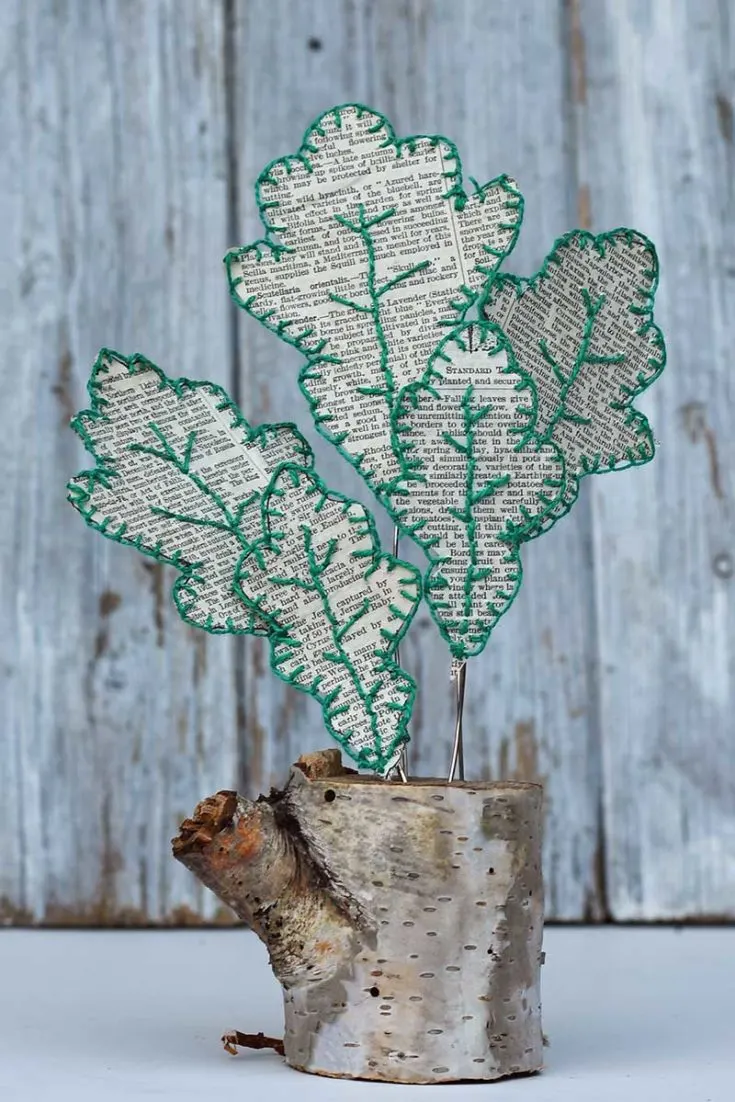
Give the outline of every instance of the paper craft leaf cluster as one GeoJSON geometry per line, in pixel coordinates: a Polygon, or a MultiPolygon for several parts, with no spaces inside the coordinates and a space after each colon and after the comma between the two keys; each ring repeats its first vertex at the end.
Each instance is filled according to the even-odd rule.
{"type": "Polygon", "coordinates": [[[459,154],[452,143],[441,137],[397,138],[389,122],[380,113],[352,105],[329,111],[308,129],[299,152],[270,163],[257,180],[256,195],[267,238],[231,252],[226,259],[233,296],[250,314],[307,357],[298,379],[320,432],[335,444],[375,490],[392,484],[400,475],[391,419],[400,389],[420,377],[441,336],[462,322],[490,276],[513,245],[521,221],[521,197],[507,176],[491,181],[468,198],[463,190],[459,154]]]}
{"type": "Polygon", "coordinates": [[[413,681],[395,665],[395,650],[420,601],[420,578],[415,568],[381,552],[371,518],[362,506],[327,491],[312,466],[312,453],[293,425],[250,426],[220,386],[170,378],[145,358],[102,350],[89,381],[91,408],[80,413],[72,423],[97,465],[69,481],[69,499],[92,528],[179,570],[172,595],[183,620],[211,632],[268,635],[274,672],[321,702],[328,730],[358,763],[384,773],[393,767],[405,740],[415,689],[413,681]]]}
{"type": "Polygon", "coordinates": [[[258,179],[255,192],[267,237],[226,256],[232,297],[255,318],[306,356],[299,379],[318,428],[358,470],[401,529],[423,548],[431,562],[423,587],[435,621],[458,661],[479,653],[518,590],[521,578],[520,545],[552,526],[572,506],[583,474],[646,462],[654,452],[647,419],[632,407],[632,400],[659,375],[665,359],[662,337],[651,316],[658,275],[655,251],[645,237],[625,229],[595,237],[577,230],[558,241],[538,274],[527,281],[496,271],[515,243],[522,216],[522,198],[507,176],[465,195],[457,149],[443,137],[398,139],[384,116],[352,104],[326,113],[310,127],[297,154],[270,163],[258,179]]]}

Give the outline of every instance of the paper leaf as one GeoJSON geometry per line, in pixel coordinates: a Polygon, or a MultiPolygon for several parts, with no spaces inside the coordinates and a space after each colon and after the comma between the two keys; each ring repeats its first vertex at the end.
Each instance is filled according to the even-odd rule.
{"type": "Polygon", "coordinates": [[[125,357],[104,349],[95,363],[89,384],[91,408],[80,413],[71,423],[96,461],[96,467],[73,478],[68,485],[69,499],[90,525],[112,540],[132,547],[181,571],[172,591],[176,607],[184,620],[213,633],[268,633],[269,625],[241,602],[232,589],[238,559],[262,535],[260,498],[276,468],[287,459],[307,465],[313,460],[309,446],[292,425],[275,425],[252,429],[220,386],[169,377],[142,356],[125,357]]]}
{"type": "Polygon", "coordinates": [[[518,368],[508,341],[494,324],[468,325],[445,339],[429,362],[424,381],[406,388],[400,397],[394,421],[403,456],[404,482],[393,499],[393,515],[400,527],[424,549],[432,565],[423,587],[434,618],[455,659],[465,659],[483,650],[492,629],[514,599],[521,582],[521,562],[516,544],[519,536],[556,505],[565,483],[562,456],[554,444],[539,445],[534,436],[537,412],[535,388],[529,376],[518,368]]]}
{"type": "Polygon", "coordinates": [[[237,591],[261,618],[271,622],[271,667],[280,678],[320,701],[329,732],[359,764],[385,774],[393,767],[408,736],[406,730],[416,689],[413,680],[396,665],[395,652],[422,596],[418,570],[381,552],[372,517],[362,505],[327,490],[313,471],[287,463],[276,473],[263,499],[263,513],[269,537],[242,559],[237,591]]]}
{"type": "Polygon", "coordinates": [[[580,478],[586,474],[624,468],[648,462],[654,455],[654,439],[647,418],[633,407],[633,400],[657,378],[665,364],[665,348],[661,332],[652,320],[653,302],[658,280],[658,263],[654,247],[646,237],[631,230],[621,229],[597,236],[577,230],[559,239],[539,272],[529,280],[499,274],[491,288],[485,308],[486,317],[500,325],[512,345],[518,363],[533,379],[538,395],[537,436],[543,442],[554,441],[562,450],[566,463],[566,483],[560,504],[525,534],[525,539],[542,533],[567,512],[577,497],[580,478]]]}
{"type": "Polygon", "coordinates": [[[299,381],[320,432],[336,446],[374,489],[393,481],[399,472],[390,419],[399,391],[421,377],[430,355],[448,329],[461,323],[517,237],[523,201],[511,180],[499,176],[468,198],[463,190],[459,154],[445,137],[397,138],[389,122],[381,114],[356,104],[328,111],[310,127],[297,154],[272,162],[258,178],[256,195],[267,238],[229,253],[226,259],[233,298],[255,318],[307,357],[299,381]]]}

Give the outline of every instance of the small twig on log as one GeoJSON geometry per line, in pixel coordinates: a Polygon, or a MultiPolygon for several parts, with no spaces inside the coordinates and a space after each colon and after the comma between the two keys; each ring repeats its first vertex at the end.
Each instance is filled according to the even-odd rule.
{"type": "Polygon", "coordinates": [[[192,817],[183,820],[178,837],[172,841],[174,856],[180,859],[184,853],[203,850],[223,828],[231,822],[237,808],[237,795],[234,791],[222,790],[198,803],[192,817]]]}
{"type": "Polygon", "coordinates": [[[225,1033],[222,1037],[222,1042],[226,1051],[233,1055],[237,1055],[237,1048],[242,1047],[259,1050],[266,1049],[274,1049],[279,1055],[284,1056],[284,1044],[282,1040],[277,1038],[267,1037],[261,1032],[254,1034],[247,1034],[235,1030],[225,1033]]]}
{"type": "Polygon", "coordinates": [[[317,780],[335,776],[342,776],[346,774],[356,774],[357,770],[347,768],[342,765],[340,749],[336,748],[328,749],[301,755],[295,764],[309,780],[317,780]]]}

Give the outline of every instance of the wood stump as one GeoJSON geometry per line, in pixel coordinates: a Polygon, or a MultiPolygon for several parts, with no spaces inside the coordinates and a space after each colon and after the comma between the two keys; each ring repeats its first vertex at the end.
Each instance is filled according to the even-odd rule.
{"type": "Polygon", "coordinates": [[[296,763],[285,789],[252,802],[225,791],[201,803],[173,842],[174,854],[258,933],[269,949],[271,965],[283,989],[285,1014],[284,1057],[293,1068],[324,1075],[411,1083],[493,1079],[541,1070],[543,1048],[539,992],[543,914],[541,861],[542,789],[536,784],[505,782],[483,783],[412,780],[407,784],[387,782],[342,769],[339,751],[325,751],[296,763]]]}

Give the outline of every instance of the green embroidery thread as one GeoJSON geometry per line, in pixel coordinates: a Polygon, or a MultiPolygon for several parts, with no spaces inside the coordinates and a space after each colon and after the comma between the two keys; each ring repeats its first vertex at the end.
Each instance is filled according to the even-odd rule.
{"type": "MultiPolygon", "coordinates": [[[[455,147],[442,138],[398,140],[384,117],[359,105],[345,105],[323,115],[307,132],[298,154],[271,162],[258,179],[255,192],[267,237],[226,256],[231,295],[253,317],[307,357],[298,380],[319,431],[362,476],[400,528],[424,549],[431,563],[424,586],[434,619],[456,658],[480,652],[498,618],[516,595],[521,577],[518,546],[551,527],[575,502],[581,475],[646,462],[653,454],[653,444],[646,418],[631,407],[632,398],[653,381],[663,368],[665,354],[662,337],[651,316],[658,270],[654,249],[645,238],[625,229],[596,237],[577,230],[558,240],[540,272],[529,281],[496,273],[500,263],[516,243],[523,203],[517,193],[505,205],[518,211],[518,221],[499,224],[511,233],[503,249],[485,245],[488,262],[474,267],[483,277],[479,288],[462,284],[450,302],[451,317],[432,315],[432,324],[450,328],[449,338],[460,340],[475,310],[481,320],[505,290],[511,285],[519,296],[538,286],[564,260],[560,252],[571,240],[584,247],[591,243],[603,258],[608,241],[618,244],[621,235],[630,245],[644,243],[652,258],[645,285],[632,292],[642,304],[629,307],[642,318],[637,334],[649,340],[656,354],[648,358],[647,370],[608,408],[624,412],[625,425],[637,434],[635,446],[625,446],[623,455],[583,454],[576,463],[562,444],[565,426],[579,432],[595,423],[587,410],[573,409],[585,371],[626,367],[624,354],[604,355],[592,347],[598,319],[608,298],[588,287],[584,292],[585,320],[577,356],[570,370],[557,362],[544,336],[539,341],[539,352],[557,384],[555,407],[547,425],[537,428],[538,400],[532,371],[523,372],[533,404],[532,426],[513,425],[519,439],[514,451],[554,446],[563,477],[546,478],[534,504],[521,504],[518,516],[504,524],[497,537],[506,545],[504,568],[512,585],[499,591],[502,603],[489,602],[490,617],[470,628],[467,613],[473,587],[482,586],[489,575],[478,574],[477,526],[466,496],[465,506],[453,505],[448,515],[466,530],[469,551],[460,607],[445,599],[448,554],[437,550],[440,538],[431,534],[431,516],[416,516],[404,503],[420,497],[426,480],[406,433],[406,402],[411,394],[431,397],[431,373],[446,344],[437,345],[417,378],[396,386],[392,350],[381,318],[381,295],[432,266],[433,256],[403,270],[381,287],[376,275],[375,234],[396,215],[389,201],[369,216],[364,202],[353,201],[354,216],[331,212],[331,219],[363,242],[367,264],[366,292],[346,294],[331,291],[329,301],[371,321],[382,382],[355,388],[357,394],[384,399],[390,422],[388,445],[399,466],[389,477],[350,442],[350,429],[333,412],[335,369],[344,363],[334,348],[335,341],[311,326],[294,336],[295,319],[281,316],[282,286],[275,277],[275,292],[248,283],[249,295],[241,291],[246,257],[279,262],[298,251],[291,242],[293,213],[289,208],[288,178],[292,172],[316,173],[322,140],[327,146],[326,168],[321,169],[320,187],[337,155],[327,140],[332,130],[342,131],[345,111],[354,112],[358,120],[365,111],[375,120],[367,133],[385,132],[384,147],[392,146],[398,159],[406,145],[412,152],[422,140],[447,144],[451,187],[442,196],[461,210],[468,200],[461,186],[461,164],[455,147]],[[286,207],[274,189],[286,185],[286,207]],[[465,634],[468,646],[451,637],[451,632],[465,634]],[[269,292],[272,300],[266,307],[258,305],[269,292]],[[269,212],[281,210],[277,225],[269,212]]],[[[446,444],[465,459],[466,494],[472,496],[476,465],[471,424],[465,424],[462,439],[443,437],[446,444]]],[[[464,389],[465,414],[469,416],[474,390],[464,389]]],[[[502,481],[486,488],[488,499],[504,489],[502,481]]],[[[319,249],[318,239],[307,243],[319,249]]],[[[392,185],[386,181],[386,199],[392,185]]]]}
{"type": "MultiPolygon", "coordinates": [[[[468,323],[448,335],[434,351],[422,380],[403,389],[395,405],[394,427],[401,451],[403,484],[392,487],[394,499],[407,498],[406,506],[386,501],[395,523],[425,551],[431,565],[424,581],[424,591],[433,617],[454,658],[463,660],[480,653],[501,616],[507,611],[521,586],[522,570],[518,545],[521,535],[557,504],[565,482],[563,457],[557,447],[534,439],[538,402],[533,379],[517,365],[512,348],[502,331],[493,322],[468,323]],[[524,395],[524,403],[514,403],[512,424],[505,425],[508,436],[517,438],[505,462],[498,462],[500,474],[486,476],[481,486],[476,482],[484,440],[476,439],[479,430],[494,427],[492,415],[496,412],[493,401],[475,404],[475,387],[492,381],[493,372],[518,378],[511,390],[524,395]],[[416,455],[434,404],[433,418],[440,426],[459,419],[457,435],[445,430],[439,435],[464,467],[463,501],[459,507],[446,499],[449,487],[442,486],[439,509],[436,494],[426,476],[427,462],[416,455]],[[445,395],[439,389],[445,381],[445,371],[454,364],[448,348],[453,345],[461,355],[468,352],[475,336],[480,336],[476,351],[486,352],[490,366],[488,380],[477,374],[473,383],[454,378],[445,395]],[[541,465],[540,450],[545,447],[547,452],[532,491],[524,490],[530,504],[517,500],[515,470],[525,457],[541,465]],[[468,559],[442,551],[441,544],[449,539],[442,514],[448,514],[464,532],[468,559]],[[481,556],[496,559],[492,565],[480,565],[479,509],[485,529],[481,556]],[[462,585],[452,587],[447,573],[463,573],[462,585]],[[492,358],[502,352],[506,357],[505,367],[493,366],[492,358]],[[412,421],[418,410],[418,438],[412,421]],[[514,495],[503,498],[502,491],[510,487],[514,495]],[[449,600],[453,588],[459,596],[449,600]],[[456,390],[462,393],[457,403],[456,390]]],[[[523,487],[531,485],[531,470],[524,471],[523,487]]],[[[432,445],[428,454],[436,461],[436,453],[432,445]]]]}
{"type": "MultiPolygon", "coordinates": [[[[309,173],[313,173],[312,156],[320,151],[314,139],[327,137],[324,125],[327,119],[339,129],[343,124],[343,112],[354,111],[358,121],[365,113],[376,119],[368,133],[385,132],[382,147],[393,149],[398,160],[405,150],[414,155],[418,143],[425,142],[442,150],[442,160],[450,165],[442,174],[451,184],[440,198],[452,202],[456,211],[463,211],[471,197],[483,202],[492,189],[500,187],[507,195],[503,208],[517,213],[516,220],[498,222],[494,228],[508,232],[507,245],[501,249],[485,243],[482,247],[485,262],[474,264],[473,272],[482,275],[482,285],[476,290],[461,282],[444,306],[452,312],[452,318],[433,317],[435,326],[455,329],[478,303],[486,283],[492,279],[500,263],[515,244],[522,220],[523,203],[521,195],[506,177],[498,177],[468,196],[463,190],[461,163],[457,149],[449,140],[438,136],[415,136],[399,140],[385,116],[361,104],[345,104],[327,112],[308,128],[298,153],[274,160],[263,170],[256,184],[256,201],[267,236],[243,248],[231,250],[225,258],[231,295],[236,303],[286,343],[298,349],[307,358],[299,376],[299,387],[307,400],[317,429],[361,475],[381,500],[381,486],[375,470],[366,466],[366,453],[349,451],[345,444],[350,436],[349,428],[330,426],[336,416],[308,386],[322,380],[321,366],[342,364],[341,358],[330,353],[327,338],[314,341],[315,331],[313,325],[294,335],[291,328],[297,323],[291,317],[278,320],[276,308],[257,309],[259,294],[253,292],[243,299],[238,289],[244,280],[237,272],[238,262],[253,254],[259,262],[271,256],[276,263],[285,255],[297,252],[288,243],[289,227],[272,223],[268,212],[281,206],[278,200],[263,200],[263,185],[277,186],[281,184],[276,169],[282,168],[286,178],[299,166],[309,173]],[[272,234],[285,234],[285,242],[273,241],[272,234]]],[[[333,213],[331,219],[360,237],[366,246],[368,294],[372,306],[366,308],[352,299],[332,294],[330,300],[352,310],[372,317],[380,356],[380,367],[386,387],[356,387],[361,396],[383,396],[388,404],[389,425],[393,378],[389,363],[389,351],[380,320],[378,301],[380,296],[429,266],[428,260],[414,265],[378,289],[374,285],[375,255],[369,228],[394,216],[390,208],[368,221],[362,204],[357,223],[333,213]]]]}
{"type": "MultiPolygon", "coordinates": [[[[231,296],[249,314],[306,358],[297,378],[319,432],[358,471],[399,528],[423,549],[429,562],[423,585],[432,616],[457,661],[479,654],[521,587],[521,545],[548,530],[573,506],[584,475],[641,465],[653,458],[655,443],[647,418],[632,404],[660,375],[667,359],[663,336],[652,315],[659,274],[655,247],[645,236],[623,227],[597,236],[577,229],[559,238],[537,273],[528,279],[497,273],[520,233],[524,200],[504,175],[466,195],[457,147],[438,135],[398,139],[386,117],[359,104],[345,104],[323,114],[307,130],[298,153],[274,160],[261,172],[254,191],[266,236],[225,256],[231,296]],[[391,201],[394,167],[415,157],[416,206],[391,201]],[[430,245],[433,202],[452,210],[453,247],[430,245]],[[293,290],[315,255],[314,303],[292,318],[293,290]],[[451,252],[452,289],[432,298],[431,281],[442,281],[442,247],[451,252]],[[428,255],[402,268],[407,248],[389,249],[404,234],[428,255]],[[462,358],[481,350],[488,353],[487,376],[479,366],[472,377],[462,358]],[[367,160],[380,148],[375,164],[386,172],[383,203],[378,172],[361,172],[360,154],[367,160]],[[319,220],[312,239],[298,237],[311,210],[319,220]],[[356,142],[333,142],[358,121],[356,142]],[[477,211],[493,194],[488,225],[477,211]],[[311,196],[305,191],[308,176],[318,181],[311,196]],[[252,283],[242,275],[254,259],[252,283]],[[583,253],[601,262],[584,267],[583,253]],[[512,374],[517,382],[492,387],[512,374]],[[626,245],[634,255],[620,263],[626,245]]],[[[87,383],[92,405],[71,421],[96,464],[68,482],[68,498],[91,528],[179,571],[171,593],[182,620],[209,632],[269,636],[271,668],[281,680],[319,701],[328,731],[360,766],[386,773],[405,742],[417,685],[396,663],[395,653],[421,601],[421,576],[414,567],[381,550],[372,515],[360,504],[329,490],[314,471],[311,449],[292,424],[251,427],[221,386],[168,377],[142,356],[124,357],[103,348],[87,383]],[[174,508],[147,501],[148,528],[133,511],[114,512],[115,499],[126,505],[123,457],[114,435],[94,431],[115,424],[104,383],[114,368],[155,377],[159,392],[183,401],[200,389],[260,456],[262,480],[233,505],[203,474],[202,432],[184,421],[152,415],[145,423],[146,437],[121,445],[126,455],[169,466],[203,504],[199,511],[179,495],[174,508]],[[224,583],[201,530],[231,539],[232,572],[224,583]],[[155,538],[159,521],[168,521],[175,538],[155,538]]]]}
{"type": "Polygon", "coordinates": [[[401,746],[409,739],[407,728],[416,693],[416,683],[396,664],[395,653],[421,600],[421,582],[418,570],[381,550],[373,518],[364,506],[326,488],[314,471],[285,462],[274,474],[261,502],[264,538],[241,556],[235,588],[243,601],[272,625],[270,666],[280,679],[320,701],[328,731],[360,765],[384,773],[395,761],[401,746]],[[324,525],[332,532],[336,517],[347,521],[347,553],[340,556],[339,540],[330,537],[323,549],[316,550],[313,526],[300,521],[297,532],[287,532],[288,520],[301,517],[298,497],[295,504],[288,498],[295,490],[306,497],[315,516],[331,509],[332,519],[324,525]],[[371,613],[384,621],[387,612],[396,627],[380,626],[383,645],[373,652],[374,664],[365,671],[358,668],[346,642],[371,613]],[[344,590],[344,572],[351,564],[350,587],[363,579],[363,596],[354,612],[344,614],[337,604],[324,580],[331,568],[339,568],[338,578],[344,590]],[[325,645],[314,659],[312,652],[319,634],[312,612],[289,594],[291,588],[316,596],[328,627],[325,645]],[[398,568],[404,576],[396,581],[395,594],[407,603],[402,610],[388,594],[380,606],[380,588],[370,581],[382,570],[390,574],[398,568]],[[381,712],[395,713],[395,733],[386,740],[381,712]],[[373,744],[355,753],[352,743],[367,728],[373,744]],[[342,680],[325,687],[325,668],[342,680]],[[302,573],[282,573],[282,557],[291,571],[301,563],[302,573]],[[399,700],[379,700],[389,688],[398,696],[399,700]],[[259,586],[264,595],[254,595],[259,586]]]}
{"type": "MultiPolygon", "coordinates": [[[[265,447],[277,432],[291,433],[302,463],[313,463],[312,449],[292,424],[279,424],[251,427],[222,387],[208,382],[169,378],[160,368],[140,354],[126,357],[110,349],[102,349],[94,364],[87,387],[91,405],[72,418],[71,425],[95,461],[95,468],[80,473],[67,484],[68,499],[89,526],[113,541],[133,548],[156,561],[176,568],[180,573],[173,586],[172,597],[181,619],[212,634],[266,634],[265,626],[252,619],[241,627],[228,617],[223,625],[216,625],[212,619],[201,620],[190,616],[198,595],[196,586],[206,584],[206,578],[200,573],[204,563],[189,560],[182,546],[166,553],[159,542],[146,544],[141,533],[134,537],[127,535],[127,525],[123,523],[111,529],[112,518],[108,515],[98,519],[94,496],[97,488],[114,489],[114,479],[120,478],[115,456],[100,454],[95,440],[94,427],[109,420],[104,411],[110,402],[103,394],[104,379],[113,364],[125,367],[130,376],[149,372],[157,378],[160,391],[169,390],[182,399],[188,392],[200,390],[217,400],[217,410],[231,415],[230,428],[243,429],[243,444],[265,447]]],[[[243,549],[246,545],[240,527],[246,509],[257,504],[255,499],[242,501],[235,515],[230,515],[223,500],[189,469],[196,436],[190,433],[183,456],[179,457],[154,422],[151,432],[159,440],[160,448],[134,444],[127,448],[173,464],[210,500],[222,511],[225,521],[217,522],[202,518],[178,517],[184,522],[228,529],[243,549]]]]}
{"type": "Polygon", "coordinates": [[[393,413],[395,394],[395,380],[390,365],[390,352],[387,339],[382,324],[380,310],[380,300],[383,295],[418,272],[431,266],[428,260],[421,262],[398,274],[379,287],[376,284],[375,248],[370,229],[395,215],[395,208],[387,209],[371,219],[367,219],[364,204],[358,204],[359,222],[355,224],[339,215],[334,215],[335,220],[360,237],[365,246],[368,259],[367,283],[370,306],[366,307],[343,297],[330,292],[328,296],[331,300],[357,312],[370,315],[373,322],[380,351],[380,371],[385,381],[384,387],[373,387],[357,386],[357,391],[362,394],[378,395],[384,398],[388,406],[389,417],[393,413]]]}
{"type": "MultiPolygon", "coordinates": [[[[105,348],[97,358],[88,385],[92,407],[79,413],[71,423],[96,461],[95,468],[77,475],[68,485],[69,499],[88,524],[107,537],[179,570],[171,595],[182,620],[213,634],[232,633],[270,635],[273,670],[286,682],[316,698],[322,706],[328,730],[360,765],[379,770],[390,768],[400,747],[408,738],[407,727],[417,686],[396,664],[393,655],[413,616],[421,596],[420,577],[416,569],[381,551],[372,518],[358,503],[329,492],[310,466],[313,458],[307,442],[289,425],[268,425],[252,428],[222,388],[209,383],[170,378],[141,355],[126,358],[105,348]],[[278,483],[287,475],[298,485],[307,484],[311,495],[316,495],[314,513],[338,502],[357,539],[369,539],[370,550],[355,551],[367,592],[359,608],[340,626],[321,579],[337,551],[336,539],[328,540],[327,554],[317,561],[311,528],[306,555],[315,588],[321,587],[322,611],[331,628],[334,649],[354,685],[361,690],[361,666],[344,652],[344,639],[390,590],[384,578],[397,569],[395,596],[405,607],[389,602],[380,635],[381,644],[370,657],[376,678],[361,698],[370,721],[371,747],[355,750],[355,729],[340,730],[340,717],[347,709],[340,698],[340,686],[326,692],[320,687],[325,675],[301,684],[298,669],[280,669],[295,650],[305,645],[283,626],[288,614],[262,599],[252,599],[243,585],[245,561],[252,579],[252,563],[265,565],[265,555],[278,556],[281,534],[272,527],[280,512],[276,502],[285,492],[278,483]],[[182,400],[199,389],[214,400],[207,410],[229,415],[228,428],[242,430],[242,444],[262,446],[263,463],[271,442],[288,442],[293,458],[276,462],[264,489],[246,494],[233,508],[195,468],[199,429],[175,433],[150,418],[157,395],[163,392],[182,400]],[[207,528],[229,534],[236,545],[230,589],[245,614],[244,624],[229,617],[223,625],[190,613],[201,596],[199,586],[207,586],[206,562],[194,560],[186,546],[164,546],[169,540],[146,538],[143,515],[169,520],[181,530],[207,528]],[[170,465],[211,510],[208,516],[186,508],[171,509],[136,497],[127,500],[119,454],[104,454],[99,447],[97,430],[105,426],[110,440],[125,452],[170,465]],[[153,443],[138,439],[116,442],[111,393],[121,403],[120,391],[104,393],[104,386],[114,367],[113,383],[140,375],[142,386],[135,394],[137,423],[130,414],[135,429],[145,428],[153,443]],[[115,490],[133,525],[144,528],[135,536],[110,514],[101,516],[94,492],[115,490]],[[242,527],[246,516],[255,530],[248,539],[242,527]],[[391,687],[397,697],[395,703],[379,697],[391,687]],[[396,712],[396,719],[386,728],[386,715],[396,712]],[[398,621],[394,631],[386,625],[398,621]]],[[[191,413],[187,408],[176,423],[180,430],[191,413]]],[[[336,657],[328,652],[323,661],[334,663],[336,657]]],[[[273,578],[272,591],[284,583],[273,578]]],[[[170,424],[171,410],[161,409],[170,424]]]]}
{"type": "MultiPolygon", "coordinates": [[[[578,229],[559,237],[537,274],[527,279],[505,274],[498,275],[482,305],[486,316],[493,317],[492,309],[506,293],[513,292],[518,299],[528,294],[536,297],[564,264],[564,251],[575,247],[581,251],[592,249],[604,261],[610,249],[625,247],[639,249],[648,259],[648,266],[640,271],[646,284],[624,289],[633,297],[626,310],[637,322],[629,337],[649,346],[650,354],[645,357],[645,368],[637,371],[634,380],[620,381],[606,408],[619,416],[623,427],[631,430],[639,442],[622,446],[622,454],[580,451],[577,462],[567,461],[566,485],[559,505],[520,535],[523,540],[533,539],[549,529],[570,510],[578,496],[580,480],[586,475],[624,469],[649,462],[655,452],[655,443],[647,418],[633,406],[633,401],[659,377],[666,363],[665,343],[660,329],[653,321],[654,300],[659,280],[658,258],[653,243],[641,233],[623,227],[596,236],[578,229]]],[[[579,349],[570,370],[566,372],[555,359],[543,338],[538,340],[539,353],[559,386],[558,406],[540,439],[551,440],[562,421],[584,425],[593,423],[593,418],[582,418],[568,411],[567,401],[586,368],[600,368],[625,369],[636,348],[607,356],[589,352],[598,320],[607,303],[607,294],[580,288],[585,317],[579,349]]]]}

